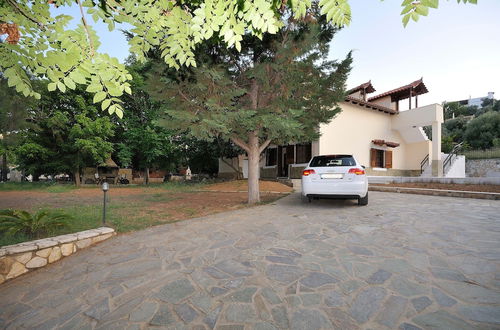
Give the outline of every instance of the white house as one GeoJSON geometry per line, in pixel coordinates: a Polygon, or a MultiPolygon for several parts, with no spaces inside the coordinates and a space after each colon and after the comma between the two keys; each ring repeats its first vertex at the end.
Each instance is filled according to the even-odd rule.
{"type": "MultiPolygon", "coordinates": [[[[443,162],[441,150],[441,125],[443,121],[443,108],[439,103],[418,107],[418,96],[428,92],[423,80],[420,79],[411,83],[378,95],[369,97],[375,90],[370,81],[348,91],[345,101],[340,103],[342,112],[327,124],[319,126],[321,135],[318,141],[295,142],[285,145],[269,145],[261,161],[261,178],[287,177],[292,178],[299,178],[303,169],[312,156],[330,154],[352,154],[365,166],[368,175],[409,176],[420,176],[425,169],[434,176],[443,176],[443,162]],[[432,142],[422,128],[426,126],[432,126],[432,142]],[[401,102],[408,102],[408,110],[403,111],[401,102]]],[[[247,173],[247,163],[245,154],[230,160],[219,161],[219,175],[223,177],[234,176],[234,171],[226,162],[232,162],[233,166],[240,166],[245,177],[247,173]]]]}

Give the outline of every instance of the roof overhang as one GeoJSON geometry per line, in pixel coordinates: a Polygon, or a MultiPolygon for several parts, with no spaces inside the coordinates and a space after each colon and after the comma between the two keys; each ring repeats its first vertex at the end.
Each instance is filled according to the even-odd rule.
{"type": "Polygon", "coordinates": [[[375,92],[376,91],[371,82],[371,80],[367,82],[353,88],[347,91],[347,95],[350,95],[359,91],[363,90],[366,94],[375,92]]]}
{"type": "Polygon", "coordinates": [[[393,148],[399,147],[400,145],[399,143],[395,142],[386,141],[382,139],[374,139],[376,140],[372,140],[372,143],[379,146],[385,146],[393,148]]]}
{"type": "Polygon", "coordinates": [[[427,93],[428,91],[424,83],[423,82],[423,78],[415,81],[411,83],[378,95],[370,98],[367,100],[370,102],[389,96],[391,97],[391,102],[396,102],[400,100],[419,95],[427,93]]]}
{"type": "Polygon", "coordinates": [[[349,96],[345,97],[345,102],[349,103],[370,109],[379,111],[384,113],[391,114],[397,114],[398,112],[399,111],[373,103],[364,101],[360,99],[349,96]]]}

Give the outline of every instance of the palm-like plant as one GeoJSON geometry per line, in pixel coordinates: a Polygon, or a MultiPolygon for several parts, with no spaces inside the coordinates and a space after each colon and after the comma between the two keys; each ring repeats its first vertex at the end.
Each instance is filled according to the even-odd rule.
{"type": "Polygon", "coordinates": [[[39,238],[44,235],[50,234],[58,229],[64,228],[68,226],[68,221],[72,219],[72,217],[66,213],[43,210],[38,211],[32,214],[26,211],[20,210],[7,209],[3,210],[0,210],[0,232],[3,232],[8,235],[24,234],[32,238],[39,238]]]}

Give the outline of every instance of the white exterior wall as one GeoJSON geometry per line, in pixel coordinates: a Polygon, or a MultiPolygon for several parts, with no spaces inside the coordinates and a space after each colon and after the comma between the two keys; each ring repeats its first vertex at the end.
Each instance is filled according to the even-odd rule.
{"type": "Polygon", "coordinates": [[[465,173],[466,161],[465,156],[461,155],[458,155],[454,160],[449,169],[445,174],[445,177],[450,178],[465,178],[465,173]]]}
{"type": "Polygon", "coordinates": [[[369,102],[376,104],[395,110],[395,103],[392,103],[391,100],[391,96],[389,95],[369,102]]]}
{"type": "Polygon", "coordinates": [[[343,111],[339,114],[328,124],[321,125],[320,129],[321,135],[319,142],[318,154],[353,154],[361,164],[370,167],[370,149],[375,148],[385,150],[391,150],[393,153],[392,169],[413,170],[420,169],[420,163],[425,156],[429,153],[430,145],[430,141],[422,141],[418,143],[407,144],[398,131],[392,129],[392,118],[399,115],[392,115],[371,109],[368,109],[348,103],[341,103],[341,107],[343,111]],[[392,148],[375,146],[371,141],[375,139],[379,139],[399,143],[400,147],[392,148]]]}

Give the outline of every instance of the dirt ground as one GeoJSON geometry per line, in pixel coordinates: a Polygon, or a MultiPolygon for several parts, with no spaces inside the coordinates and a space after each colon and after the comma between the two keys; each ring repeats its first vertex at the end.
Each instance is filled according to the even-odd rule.
{"type": "Polygon", "coordinates": [[[483,192],[487,192],[500,193],[500,185],[482,185],[460,184],[453,184],[431,183],[393,183],[389,184],[370,184],[370,186],[400,187],[413,188],[437,189],[448,190],[468,191],[483,192]]]}
{"type": "MultiPolygon", "coordinates": [[[[248,189],[248,185],[247,180],[237,180],[235,181],[230,181],[211,185],[206,188],[206,190],[219,191],[237,191],[246,192],[248,189]]],[[[260,192],[273,192],[288,193],[293,191],[293,188],[285,185],[278,182],[270,181],[260,181],[260,192]]]]}
{"type": "MultiPolygon", "coordinates": [[[[247,206],[246,181],[241,180],[203,186],[183,191],[169,190],[161,187],[111,187],[108,193],[109,206],[115,208],[115,214],[125,218],[142,218],[146,217],[159,222],[167,222],[202,216],[215,213],[247,206]]],[[[100,188],[86,187],[59,193],[33,190],[17,191],[0,191],[0,209],[12,208],[32,211],[41,208],[51,208],[64,209],[91,206],[100,207],[103,199],[103,193],[100,188]]],[[[261,181],[261,202],[270,202],[279,198],[283,195],[271,192],[291,193],[292,188],[276,182],[261,181]]]]}

